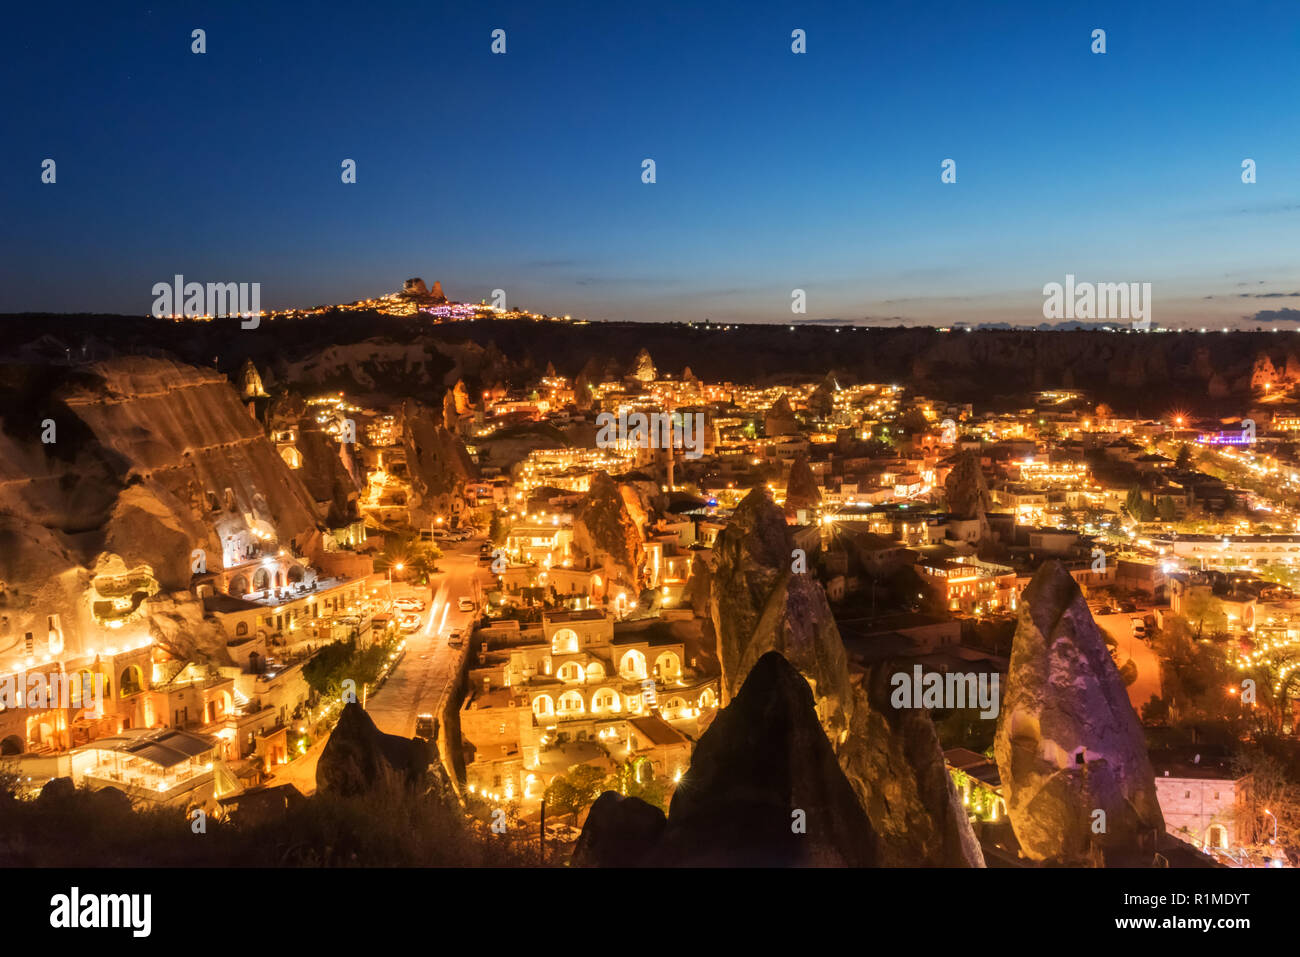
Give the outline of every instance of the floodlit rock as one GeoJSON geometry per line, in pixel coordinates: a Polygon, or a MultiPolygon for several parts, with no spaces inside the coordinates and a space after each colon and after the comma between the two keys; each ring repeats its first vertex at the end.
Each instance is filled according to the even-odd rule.
{"type": "Polygon", "coordinates": [[[988,534],[987,514],[991,509],[992,503],[991,496],[977,457],[973,452],[966,451],[960,455],[945,482],[945,493],[948,510],[959,519],[977,519],[980,523],[980,537],[985,538],[988,534]]]}
{"type": "Polygon", "coordinates": [[[765,413],[764,422],[765,436],[772,437],[789,434],[795,434],[799,432],[798,421],[784,392],[765,413]]]}
{"type": "Polygon", "coordinates": [[[642,382],[652,382],[656,377],[656,369],[649,352],[643,347],[638,353],[633,363],[632,376],[642,382]]]}
{"type": "Polygon", "coordinates": [[[887,866],[983,866],[983,859],[966,816],[946,773],[939,739],[927,711],[896,712],[888,704],[888,689],[851,676],[848,657],[821,584],[810,574],[792,572],[792,536],[782,511],[760,487],[746,496],[715,543],[710,565],[698,559],[694,564],[691,588],[684,600],[694,607],[707,606],[721,664],[722,704],[727,704],[760,658],[772,650],[780,652],[811,686],[819,719],[844,773],[871,820],[878,839],[878,861],[887,866]]]}
{"type": "Polygon", "coordinates": [[[666,824],[666,818],[662,811],[638,798],[623,796],[613,791],[605,791],[592,805],[570,860],[571,867],[635,867],[644,864],[662,837],[666,824]]]}
{"type": "Polygon", "coordinates": [[[411,524],[417,527],[427,527],[437,517],[449,517],[464,500],[465,484],[475,476],[476,470],[462,441],[444,427],[440,414],[436,416],[430,408],[408,399],[402,406],[403,441],[405,445],[411,492],[408,502],[411,524]]]}
{"type": "Polygon", "coordinates": [[[1018,622],[995,743],[995,751],[1011,823],[1024,855],[1033,859],[1080,863],[1099,850],[1109,862],[1139,854],[1165,830],[1143,732],[1106,644],[1075,581],[1059,561],[1043,564],[1021,597],[1018,622]]]}
{"type": "Polygon", "coordinates": [[[720,711],[696,747],[690,768],[676,788],[662,842],[650,862],[663,866],[872,866],[878,862],[873,828],[840,768],[819,722],[808,682],[779,654],[771,651],[760,658],[730,705],[720,711]]]}
{"type": "Polygon", "coordinates": [[[877,830],[881,866],[983,867],[985,862],[980,846],[970,824],[967,812],[948,772],[937,730],[928,712],[923,709],[899,709],[891,706],[891,676],[905,667],[886,662],[868,667],[854,686],[854,703],[849,733],[838,752],[840,764],[877,830]]]}
{"type": "Polygon", "coordinates": [[[426,772],[436,756],[428,742],[420,738],[410,739],[380,732],[370,717],[358,703],[352,702],[346,705],[320,756],[316,773],[317,790],[347,796],[365,793],[385,784],[398,783],[414,786],[424,782],[426,772]]]}
{"type": "Polygon", "coordinates": [[[800,509],[809,510],[815,509],[820,505],[821,499],[819,487],[809,465],[806,455],[800,454],[793,463],[788,477],[785,504],[786,515],[794,516],[800,509]]]}
{"type": "Polygon", "coordinates": [[[755,663],[769,651],[779,651],[813,686],[819,714],[829,736],[835,740],[848,726],[851,692],[844,649],[823,589],[811,574],[793,571],[795,561],[792,534],[783,514],[764,487],[753,489],[736,509],[727,528],[718,535],[714,547],[714,565],[709,584],[710,617],[718,637],[723,704],[727,703],[743,684],[755,663]]]}
{"type": "Polygon", "coordinates": [[[592,566],[601,570],[604,578],[640,590],[644,549],[639,526],[633,518],[619,485],[606,472],[600,471],[593,476],[588,493],[574,520],[574,547],[578,554],[590,560],[592,566]]]}

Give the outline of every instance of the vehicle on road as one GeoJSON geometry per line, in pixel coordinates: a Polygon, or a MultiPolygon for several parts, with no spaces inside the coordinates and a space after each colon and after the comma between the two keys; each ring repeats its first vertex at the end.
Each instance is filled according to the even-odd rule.
{"type": "Polygon", "coordinates": [[[410,597],[396,598],[393,603],[395,607],[404,611],[413,612],[419,612],[425,610],[426,603],[421,599],[410,597]]]}
{"type": "Polygon", "coordinates": [[[464,642],[464,632],[460,629],[454,629],[449,633],[448,640],[448,647],[458,648],[462,646],[464,642]]]}
{"type": "Polygon", "coordinates": [[[420,627],[421,619],[418,614],[408,613],[400,616],[398,620],[400,632],[409,633],[416,631],[420,627]]]}
{"type": "Polygon", "coordinates": [[[422,713],[417,715],[416,726],[416,736],[431,741],[434,739],[435,731],[435,725],[434,716],[430,713],[422,713]]]}
{"type": "Polygon", "coordinates": [[[458,600],[458,610],[465,612],[472,612],[476,610],[476,605],[473,599],[468,596],[461,596],[458,600]]]}

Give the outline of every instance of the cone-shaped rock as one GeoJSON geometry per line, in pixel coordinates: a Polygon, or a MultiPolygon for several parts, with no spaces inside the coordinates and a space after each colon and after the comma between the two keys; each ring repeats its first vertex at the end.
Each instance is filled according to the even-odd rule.
{"type": "Polygon", "coordinates": [[[367,792],[387,780],[413,785],[420,783],[434,758],[433,748],[423,739],[410,739],[380,732],[370,717],[358,703],[352,702],[346,705],[320,756],[316,772],[317,790],[349,796],[367,792]]]}
{"type": "Polygon", "coordinates": [[[759,660],[731,704],[720,712],[697,744],[690,768],[675,790],[663,842],[650,863],[662,866],[873,866],[876,862],[876,840],[872,826],[848,782],[819,723],[808,683],[781,655],[771,651],[759,660]]]}
{"type": "Polygon", "coordinates": [[[728,703],[762,655],[777,650],[812,683],[818,699],[818,711],[829,735],[836,739],[847,726],[852,693],[848,678],[847,658],[823,588],[809,573],[794,571],[793,538],[783,513],[763,486],[752,490],[734,511],[729,525],[717,537],[714,548],[715,567],[709,582],[710,615],[717,635],[722,674],[722,703],[728,703]]]}
{"type": "Polygon", "coordinates": [[[570,861],[571,866],[588,867],[639,867],[655,849],[663,834],[666,822],[663,812],[639,798],[623,796],[612,790],[602,794],[591,807],[570,861]]]}
{"type": "Polygon", "coordinates": [[[1132,709],[1122,680],[1076,582],[1057,560],[1043,564],[1022,596],[995,744],[996,759],[1007,801],[1009,818],[1024,855],[1032,859],[1080,863],[1098,850],[1108,862],[1139,861],[1165,829],[1142,729],[1132,709]]]}

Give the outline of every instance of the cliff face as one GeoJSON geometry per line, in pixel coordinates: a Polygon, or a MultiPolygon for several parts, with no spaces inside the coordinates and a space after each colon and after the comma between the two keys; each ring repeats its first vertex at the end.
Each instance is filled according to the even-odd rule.
{"type": "Polygon", "coordinates": [[[1032,859],[1082,863],[1096,850],[1112,863],[1138,854],[1165,830],[1143,733],[1112,658],[1077,584],[1058,561],[1044,563],[1022,595],[995,747],[1010,820],[1023,853],[1032,859]]]}
{"type": "Polygon", "coordinates": [[[624,583],[640,592],[644,551],[640,528],[629,509],[620,486],[604,471],[594,474],[587,496],[574,520],[574,547],[579,555],[590,560],[594,568],[600,568],[606,580],[624,583]]]}
{"type": "MultiPolygon", "coordinates": [[[[165,359],[125,357],[80,367],[44,367],[38,383],[27,369],[7,365],[0,374],[0,545],[0,576],[5,586],[5,620],[0,622],[0,654],[29,631],[46,636],[46,614],[61,613],[64,639],[70,651],[89,646],[104,633],[91,617],[91,605],[108,597],[95,592],[96,565],[113,557],[132,581],[150,594],[188,589],[192,575],[192,550],[203,549],[208,569],[220,569],[226,557],[254,528],[286,545],[308,540],[319,521],[310,495],[273,448],[224,376],[165,359]]],[[[111,576],[101,576],[103,589],[114,587],[111,576]]]]}
{"type": "Polygon", "coordinates": [[[713,568],[692,585],[691,603],[706,602],[721,661],[723,703],[728,702],[763,655],[777,650],[810,684],[820,724],[844,774],[877,834],[877,860],[885,865],[983,866],[983,857],[944,765],[938,737],[927,711],[897,711],[889,704],[888,667],[865,671],[851,665],[821,585],[809,574],[791,572],[793,540],[781,510],[761,487],[747,495],[714,545],[713,568]]]}

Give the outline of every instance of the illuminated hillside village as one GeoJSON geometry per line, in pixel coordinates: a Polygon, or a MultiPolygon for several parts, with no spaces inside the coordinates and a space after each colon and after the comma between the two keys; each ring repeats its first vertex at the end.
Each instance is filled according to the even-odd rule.
{"type": "MultiPolygon", "coordinates": [[[[542,864],[731,862],[709,827],[746,773],[766,799],[809,813],[804,845],[746,821],[750,862],[1033,866],[1040,863],[1291,866],[1300,860],[1300,797],[1277,753],[1297,735],[1300,634],[1296,353],[1259,354],[1241,386],[1251,401],[1234,420],[1200,419],[1176,408],[1147,419],[1120,414],[1082,389],[1035,390],[1013,410],[985,408],[901,381],[860,381],[842,369],[800,381],[709,381],[687,368],[661,369],[645,348],[562,370],[443,337],[428,353],[382,337],[288,361],[215,368],[133,353],[58,362],[31,428],[5,417],[0,666],[19,688],[68,676],[66,700],[5,699],[0,745],[19,796],[39,802],[75,787],[235,823],[290,809],[320,792],[363,793],[382,770],[437,777],[469,833],[542,847],[542,864]],[[916,673],[997,689],[991,714],[975,698],[899,704],[897,676],[916,673]],[[691,449],[637,429],[637,414],[705,423],[691,449]],[[428,386],[424,399],[388,387],[396,369],[428,386]],[[434,377],[412,357],[437,352],[451,369],[434,377]],[[611,418],[632,424],[611,441],[600,427],[611,418]]],[[[433,321],[539,322],[544,317],[460,306],[415,280],[365,309],[433,321]]],[[[25,389],[31,355],[7,364],[7,396],[25,389]]]]}

